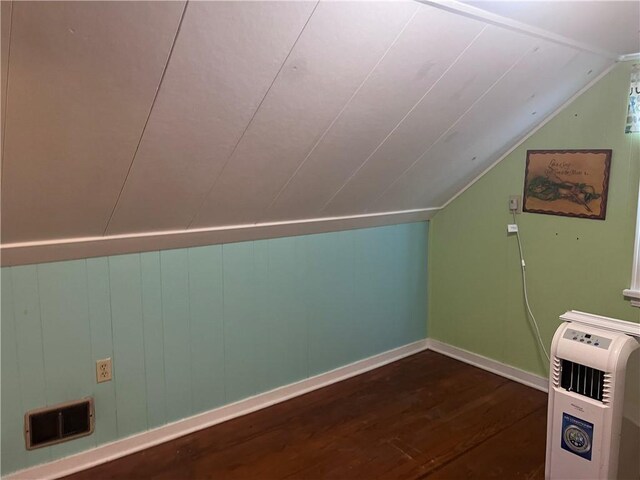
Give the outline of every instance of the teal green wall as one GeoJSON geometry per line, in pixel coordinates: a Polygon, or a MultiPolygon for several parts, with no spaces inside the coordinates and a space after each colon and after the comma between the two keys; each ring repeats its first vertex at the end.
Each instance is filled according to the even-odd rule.
{"type": "Polygon", "coordinates": [[[425,222],[402,225],[260,241],[14,267],[2,268],[2,395],[2,473],[6,473],[83,450],[284,385],[426,337],[427,245],[428,226],[425,222]],[[94,435],[59,445],[26,452],[22,432],[23,414],[28,410],[89,395],[95,398],[96,426],[94,435]],[[95,383],[95,359],[113,357],[114,381],[100,384],[95,383]]]}
{"type": "Polygon", "coordinates": [[[606,221],[602,221],[524,213],[518,216],[527,266],[530,299],[547,348],[559,323],[558,316],[568,310],[575,309],[636,322],[640,321],[640,311],[623,298],[622,290],[630,286],[633,243],[640,165],[640,135],[624,135],[631,63],[623,63],[593,86],[434,217],[431,223],[430,252],[430,269],[429,336],[442,341],[525,370],[546,375],[546,363],[539,351],[525,314],[516,237],[506,235],[506,225],[512,222],[507,206],[509,194],[522,194],[527,149],[578,149],[609,148],[613,150],[606,221]]]}

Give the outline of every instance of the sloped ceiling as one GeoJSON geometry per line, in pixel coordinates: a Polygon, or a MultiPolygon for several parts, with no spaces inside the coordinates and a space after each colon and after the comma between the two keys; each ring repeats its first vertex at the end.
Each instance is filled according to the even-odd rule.
{"type": "Polygon", "coordinates": [[[542,29],[542,30],[566,37],[598,49],[623,55],[634,54],[640,52],[640,1],[636,0],[561,1],[555,0],[513,1],[467,0],[463,2],[483,10],[542,29]]]}
{"type": "Polygon", "coordinates": [[[638,51],[638,24],[629,21],[629,7],[606,8],[608,22],[593,14],[582,18],[564,8],[556,11],[565,21],[550,21],[553,7],[540,2],[545,14],[527,4],[526,12],[488,2],[486,15],[473,6],[451,2],[280,2],[2,2],[2,76],[3,84],[2,233],[3,253],[20,247],[141,235],[318,220],[339,217],[355,218],[391,212],[417,212],[426,219],[556,109],[615,62],[616,56],[638,51]]]}

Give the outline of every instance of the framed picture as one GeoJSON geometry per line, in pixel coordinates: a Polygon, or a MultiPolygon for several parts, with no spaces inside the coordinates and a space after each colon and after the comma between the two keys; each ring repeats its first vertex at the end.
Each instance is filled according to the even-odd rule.
{"type": "Polygon", "coordinates": [[[609,175],[612,150],[527,150],[524,192],[523,211],[527,212],[605,220],[609,175]]]}

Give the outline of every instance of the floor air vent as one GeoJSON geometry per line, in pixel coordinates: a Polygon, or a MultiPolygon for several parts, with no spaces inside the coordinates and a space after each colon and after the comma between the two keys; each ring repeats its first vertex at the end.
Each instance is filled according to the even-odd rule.
{"type": "Polygon", "coordinates": [[[93,432],[94,424],[94,410],[92,398],[86,398],[81,400],[35,410],[25,413],[25,434],[26,448],[30,450],[62,442],[89,435],[93,432]]]}
{"type": "Polygon", "coordinates": [[[603,400],[604,376],[604,372],[600,370],[566,360],[562,360],[561,387],[565,389],[599,401],[603,400]]]}

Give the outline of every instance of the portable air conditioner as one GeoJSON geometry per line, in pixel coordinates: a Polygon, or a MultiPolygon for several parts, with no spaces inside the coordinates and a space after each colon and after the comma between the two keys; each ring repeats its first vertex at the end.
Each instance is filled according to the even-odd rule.
{"type": "Polygon", "coordinates": [[[639,479],[640,475],[640,447],[639,442],[640,404],[638,380],[638,360],[640,352],[638,340],[632,335],[640,335],[640,325],[578,312],[568,312],[560,318],[566,321],[555,332],[551,348],[551,364],[548,406],[546,463],[545,476],[549,479],[639,479]],[[625,383],[629,387],[625,393],[625,383]]]}

